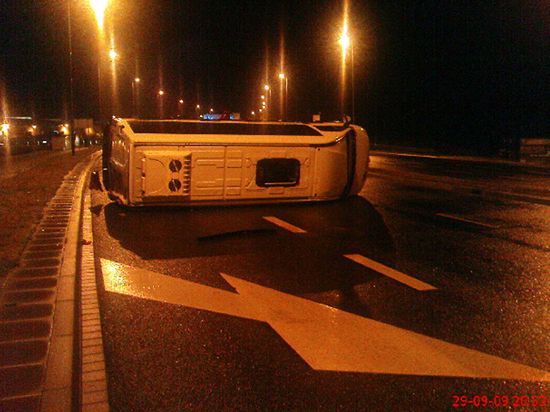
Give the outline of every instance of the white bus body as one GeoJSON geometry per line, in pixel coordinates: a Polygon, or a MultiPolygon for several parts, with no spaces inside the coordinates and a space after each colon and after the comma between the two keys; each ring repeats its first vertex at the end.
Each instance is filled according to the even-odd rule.
{"type": "Polygon", "coordinates": [[[115,119],[104,141],[103,165],[105,173],[105,184],[111,197],[126,206],[167,205],[200,205],[319,201],[336,199],[359,193],[364,184],[369,160],[369,143],[367,133],[359,126],[336,123],[309,124],[299,123],[226,121],[216,122],[202,121],[115,119]]]}

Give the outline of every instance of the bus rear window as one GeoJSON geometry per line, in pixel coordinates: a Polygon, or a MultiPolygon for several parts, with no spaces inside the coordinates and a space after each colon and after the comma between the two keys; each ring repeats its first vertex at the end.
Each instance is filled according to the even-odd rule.
{"type": "Polygon", "coordinates": [[[256,171],[256,185],[259,187],[294,186],[299,185],[300,173],[300,163],[298,159],[276,158],[266,158],[258,161],[256,171]]]}

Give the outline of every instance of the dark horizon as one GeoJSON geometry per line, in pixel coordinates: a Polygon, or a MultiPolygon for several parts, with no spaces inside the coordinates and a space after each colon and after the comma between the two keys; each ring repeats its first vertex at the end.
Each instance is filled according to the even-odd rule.
{"type": "MultiPolygon", "coordinates": [[[[350,1],[350,26],[354,42],[356,123],[363,125],[376,142],[440,148],[459,148],[481,153],[494,153],[509,139],[548,136],[548,70],[547,57],[550,5],[541,1],[386,2],[388,1],[350,1]]],[[[274,94],[278,94],[278,72],[280,34],[284,33],[286,69],[289,76],[289,119],[310,120],[313,113],[321,112],[325,121],[339,118],[339,53],[337,37],[342,18],[342,1],[260,2],[256,1],[158,2],[147,0],[112,0],[106,26],[112,26],[120,62],[118,68],[118,98],[121,103],[115,114],[130,116],[132,96],[131,79],[137,74],[141,79],[142,115],[158,116],[156,91],[161,87],[166,90],[164,114],[171,117],[178,113],[177,99],[183,98],[186,115],[194,114],[194,104],[245,114],[258,107],[260,88],[265,81],[265,60],[269,58],[269,75],[274,94]]],[[[1,37],[0,92],[3,113],[41,117],[64,117],[68,109],[68,47],[66,1],[6,0],[0,6],[1,37]]],[[[97,32],[92,13],[82,2],[72,1],[74,117],[97,117],[97,32]]],[[[103,60],[103,94],[109,89],[105,79],[108,68],[103,60]]],[[[274,96],[272,110],[279,110],[274,96]]],[[[348,95],[347,113],[352,113],[348,95]]]]}

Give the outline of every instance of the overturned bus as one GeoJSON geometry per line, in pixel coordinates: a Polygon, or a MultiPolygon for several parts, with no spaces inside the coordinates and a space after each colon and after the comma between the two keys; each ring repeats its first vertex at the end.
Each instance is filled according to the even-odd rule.
{"type": "Polygon", "coordinates": [[[166,205],[206,205],[318,201],[338,199],[359,193],[365,182],[369,158],[369,143],[367,133],[359,126],[340,123],[322,123],[316,124],[271,122],[163,120],[114,119],[104,137],[103,157],[104,183],[110,197],[127,206],[166,205]]]}

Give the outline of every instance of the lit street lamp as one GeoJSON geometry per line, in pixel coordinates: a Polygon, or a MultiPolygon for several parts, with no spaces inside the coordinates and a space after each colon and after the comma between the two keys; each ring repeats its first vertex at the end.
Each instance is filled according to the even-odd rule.
{"type": "Polygon", "coordinates": [[[108,5],[109,0],[90,0],[90,4],[94,12],[97,21],[98,27],[102,33],[104,26],[104,21],[105,11],[108,5]]]}
{"type": "Polygon", "coordinates": [[[280,85],[280,113],[281,119],[286,121],[287,119],[287,115],[288,93],[288,78],[283,72],[279,73],[280,85]],[[284,83],[284,95],[283,92],[283,81],[284,83]]]}
{"type": "Polygon", "coordinates": [[[165,91],[162,89],[161,88],[158,92],[159,102],[159,118],[164,118],[164,100],[163,98],[165,94],[165,91]]]}
{"type": "MultiPolygon", "coordinates": [[[[98,101],[98,115],[100,120],[104,119],[103,118],[102,99],[102,79],[101,74],[102,56],[102,52],[104,49],[104,30],[105,12],[109,4],[109,0],[89,0],[89,4],[93,11],[97,22],[98,30],[98,54],[97,67],[98,101]]],[[[69,3],[73,0],[68,0],[69,3]]]]}
{"type": "Polygon", "coordinates": [[[111,48],[109,51],[109,59],[112,63],[113,62],[118,58],[118,54],[114,48],[111,48]]]}
{"type": "Polygon", "coordinates": [[[140,105],[139,98],[139,87],[138,87],[141,81],[142,80],[138,77],[137,77],[133,79],[132,84],[132,115],[139,118],[140,114],[139,115],[140,111],[139,109],[140,105]]]}
{"type": "Polygon", "coordinates": [[[351,40],[347,30],[347,22],[340,37],[339,42],[342,48],[342,64],[343,78],[342,85],[343,89],[342,106],[342,115],[344,115],[344,105],[346,92],[345,87],[345,78],[346,62],[347,50],[350,49],[351,61],[351,91],[352,109],[351,120],[353,121],[355,118],[355,101],[354,78],[354,52],[353,43],[351,40]]]}
{"type": "Polygon", "coordinates": [[[271,105],[271,89],[269,85],[265,83],[264,87],[265,93],[266,91],[265,102],[262,102],[265,112],[265,119],[268,120],[269,120],[269,109],[271,105]]]}

